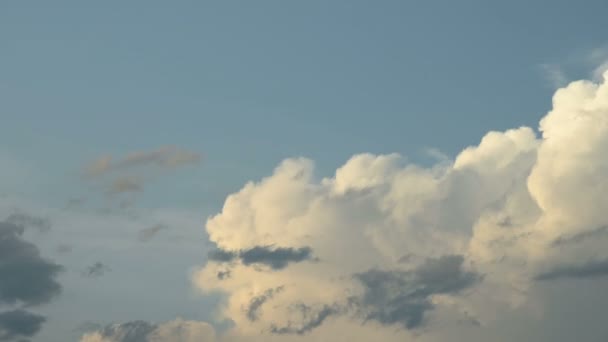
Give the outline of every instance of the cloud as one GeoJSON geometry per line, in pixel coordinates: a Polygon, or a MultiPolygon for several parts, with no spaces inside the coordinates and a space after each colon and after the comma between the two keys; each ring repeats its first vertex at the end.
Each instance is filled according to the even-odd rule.
{"type": "Polygon", "coordinates": [[[303,304],[296,307],[302,312],[303,319],[301,324],[294,326],[291,322],[287,326],[277,327],[275,324],[271,325],[270,332],[274,334],[283,335],[305,335],[323,324],[326,319],[334,314],[338,313],[338,310],[332,307],[326,305],[317,311],[312,310],[309,306],[303,304]]]}
{"type": "Polygon", "coordinates": [[[112,181],[108,189],[108,193],[110,194],[131,193],[135,193],[143,191],[142,181],[136,177],[121,177],[123,178],[118,178],[112,181]]]}
{"type": "Polygon", "coordinates": [[[451,255],[433,259],[428,259],[414,270],[410,272],[398,271],[384,271],[374,269],[355,275],[356,279],[361,282],[365,289],[362,297],[353,299],[362,308],[366,320],[374,320],[386,325],[399,324],[408,329],[418,328],[422,326],[426,310],[431,310],[433,306],[429,298],[436,294],[450,294],[457,293],[474,285],[480,278],[476,273],[464,271],[461,266],[464,260],[462,256],[451,255]]]}
{"type": "Polygon", "coordinates": [[[5,221],[0,223],[0,304],[23,304],[29,306],[46,303],[61,292],[61,286],[56,279],[63,268],[59,265],[41,257],[39,249],[33,244],[22,239],[25,227],[5,221]]]}
{"type": "Polygon", "coordinates": [[[37,229],[41,232],[47,232],[51,229],[52,225],[49,219],[35,216],[27,214],[23,212],[18,211],[11,214],[7,217],[5,221],[20,226],[37,229]]]}
{"type": "Polygon", "coordinates": [[[558,246],[566,244],[582,242],[585,240],[594,238],[595,237],[600,237],[605,234],[608,234],[608,226],[603,226],[593,230],[585,231],[569,236],[561,236],[552,242],[554,246],[558,246]]]}
{"type": "Polygon", "coordinates": [[[55,249],[58,254],[68,254],[72,252],[73,250],[73,246],[65,244],[59,244],[55,249]]]}
{"type": "MultiPolygon", "coordinates": [[[[335,340],[340,332],[357,332],[350,341],[401,341],[416,338],[422,342],[452,340],[483,341],[513,341],[505,332],[518,331],[518,341],[567,341],[563,318],[554,312],[572,307],[571,298],[584,298],[567,283],[577,278],[586,278],[594,284],[602,284],[607,256],[608,234],[602,233],[608,222],[604,208],[608,206],[608,159],[608,83],[576,80],[555,91],[551,109],[535,129],[527,127],[487,132],[476,145],[465,148],[453,158],[424,168],[397,154],[377,155],[367,153],[354,155],[330,175],[322,178],[314,173],[314,162],[303,157],[284,160],[267,177],[249,182],[225,199],[222,209],[205,222],[210,241],[218,248],[192,276],[194,284],[204,293],[224,293],[226,300],[219,309],[220,316],[235,323],[229,333],[245,341],[283,339],[288,341],[335,340]],[[559,285],[560,296],[543,290],[549,279],[564,279],[559,285]],[[246,308],[259,301],[262,310],[254,310],[253,319],[246,308]],[[265,290],[281,287],[281,292],[268,297],[265,290]]],[[[569,329],[585,330],[585,336],[607,336],[604,324],[583,329],[600,311],[570,321],[569,329]]],[[[607,296],[600,290],[583,294],[601,303],[607,296]]]]}
{"type": "Polygon", "coordinates": [[[42,316],[38,315],[19,309],[5,312],[0,312],[0,341],[14,341],[18,339],[25,342],[24,338],[31,337],[38,333],[46,319],[42,316]]]}
{"type": "Polygon", "coordinates": [[[274,248],[270,246],[256,246],[252,248],[236,252],[226,251],[220,249],[210,252],[208,256],[209,260],[220,262],[230,262],[238,258],[244,265],[251,265],[255,264],[267,266],[274,270],[279,270],[285,268],[291,263],[297,263],[312,259],[312,249],[308,247],[292,248],[274,248]]]}
{"type": "Polygon", "coordinates": [[[161,169],[174,168],[190,164],[195,164],[200,162],[201,158],[200,154],[191,151],[183,150],[173,146],[167,146],[151,151],[140,151],[129,154],[122,158],[116,160],[110,156],[103,156],[85,166],[85,175],[92,177],[99,177],[113,172],[142,167],[153,167],[161,169]]]}
{"type": "Polygon", "coordinates": [[[283,287],[279,287],[267,290],[262,294],[252,298],[246,310],[246,314],[249,320],[254,321],[258,319],[258,315],[260,310],[264,303],[271,299],[278,293],[282,291],[283,287]]]}
{"type": "Polygon", "coordinates": [[[212,326],[207,323],[198,321],[190,321],[179,318],[172,321],[156,324],[143,321],[135,321],[118,324],[109,325],[98,331],[87,333],[81,338],[80,342],[211,342],[215,341],[215,332],[212,326]]]}
{"type": "Polygon", "coordinates": [[[5,220],[0,222],[0,306],[10,306],[12,310],[0,312],[0,341],[24,341],[38,333],[46,319],[45,317],[25,310],[21,308],[14,309],[15,306],[27,308],[47,303],[61,292],[62,288],[56,279],[64,267],[42,257],[37,246],[23,239],[26,225],[45,231],[49,229],[50,225],[47,220],[19,213],[11,215],[5,220]]]}
{"type": "MultiPolygon", "coordinates": [[[[84,166],[83,175],[85,179],[93,183],[95,186],[100,187],[105,194],[119,197],[137,194],[143,191],[146,183],[152,178],[164,172],[188,165],[198,164],[201,159],[200,154],[194,152],[181,149],[174,146],[166,146],[150,151],[140,151],[131,153],[121,158],[115,158],[111,156],[102,156],[84,166]]],[[[125,209],[133,203],[133,197],[128,201],[121,200],[120,208],[125,209]]]]}
{"type": "Polygon", "coordinates": [[[82,276],[91,278],[103,276],[106,272],[110,271],[110,268],[106,265],[100,262],[97,262],[92,265],[89,266],[82,272],[82,276]]]}
{"type": "Polygon", "coordinates": [[[541,64],[541,68],[546,78],[555,89],[560,88],[568,84],[568,78],[565,73],[563,69],[558,65],[554,64],[541,64]]]}
{"type": "Polygon", "coordinates": [[[570,278],[575,279],[602,277],[608,276],[608,260],[603,260],[601,261],[590,261],[584,264],[576,265],[559,266],[549,271],[540,274],[536,276],[536,279],[541,281],[562,279],[566,279],[570,278]]]}
{"type": "Polygon", "coordinates": [[[150,240],[154,237],[161,231],[169,228],[167,226],[163,224],[158,224],[151,227],[145,228],[139,231],[138,234],[138,240],[141,242],[146,242],[150,240]]]}

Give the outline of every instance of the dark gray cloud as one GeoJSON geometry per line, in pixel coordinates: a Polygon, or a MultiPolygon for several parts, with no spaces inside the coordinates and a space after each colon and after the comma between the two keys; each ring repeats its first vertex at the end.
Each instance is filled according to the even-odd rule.
{"type": "Polygon", "coordinates": [[[216,249],[209,252],[208,257],[209,260],[219,262],[231,262],[237,258],[238,257],[238,253],[234,252],[232,252],[220,249],[216,249]]]}
{"type": "Polygon", "coordinates": [[[11,214],[6,220],[6,222],[16,224],[14,225],[23,226],[27,228],[33,228],[38,230],[41,232],[48,232],[51,228],[52,225],[49,219],[35,216],[18,211],[11,214]]]}
{"type": "Polygon", "coordinates": [[[543,281],[572,278],[570,279],[594,278],[608,276],[608,258],[607,260],[595,261],[590,261],[584,264],[560,266],[546,272],[541,273],[535,277],[536,280],[543,281]]]}
{"type": "Polygon", "coordinates": [[[325,320],[331,316],[339,313],[338,309],[332,306],[326,305],[319,310],[314,311],[311,307],[304,304],[297,305],[297,308],[303,316],[302,323],[298,324],[297,325],[291,322],[287,326],[279,327],[273,324],[270,329],[271,333],[281,335],[286,334],[305,335],[323,324],[325,320]]]}
{"type": "Polygon", "coordinates": [[[133,321],[120,324],[109,325],[98,331],[101,336],[115,342],[147,342],[149,341],[148,337],[157,329],[157,325],[142,321],[133,321]]]}
{"type": "Polygon", "coordinates": [[[37,246],[22,239],[25,226],[5,221],[0,223],[0,304],[16,304],[21,303],[28,306],[41,304],[49,301],[61,291],[61,286],[55,279],[64,268],[40,256],[37,246]]]}
{"type": "Polygon", "coordinates": [[[162,224],[158,224],[151,227],[145,228],[139,231],[138,234],[138,240],[141,242],[146,242],[150,240],[160,232],[160,231],[169,228],[165,225],[162,224]]]}
{"type": "Polygon", "coordinates": [[[81,274],[85,277],[90,277],[90,278],[103,276],[104,274],[110,270],[110,268],[106,265],[101,262],[97,262],[92,265],[87,267],[81,274]]]}
{"type": "Polygon", "coordinates": [[[279,270],[285,268],[291,263],[296,263],[312,259],[312,250],[310,247],[292,248],[274,248],[270,246],[257,246],[249,249],[236,252],[217,249],[208,254],[208,259],[217,262],[230,262],[238,259],[245,265],[260,264],[265,265],[275,270],[279,270]]]}
{"type": "Polygon", "coordinates": [[[276,288],[268,289],[258,296],[253,297],[250,301],[249,305],[246,309],[246,313],[247,317],[250,321],[255,321],[258,319],[261,308],[268,300],[272,299],[275,295],[283,290],[282,286],[276,288]]]}
{"type": "Polygon", "coordinates": [[[45,317],[20,309],[0,313],[0,341],[25,341],[25,339],[33,336],[40,331],[42,324],[46,321],[45,317]]]}
{"type": "Polygon", "coordinates": [[[231,272],[230,270],[226,270],[224,271],[220,271],[217,273],[217,277],[220,281],[221,280],[227,279],[231,277],[231,272]]]}
{"type": "Polygon", "coordinates": [[[366,320],[373,320],[386,325],[399,324],[408,329],[412,329],[423,326],[426,312],[434,307],[429,298],[435,294],[454,294],[472,286],[480,279],[479,275],[473,272],[463,271],[464,257],[457,255],[451,255],[433,259],[428,259],[415,269],[411,271],[387,271],[375,269],[354,275],[364,288],[364,292],[361,298],[352,298],[352,304],[357,306],[366,320]]]}

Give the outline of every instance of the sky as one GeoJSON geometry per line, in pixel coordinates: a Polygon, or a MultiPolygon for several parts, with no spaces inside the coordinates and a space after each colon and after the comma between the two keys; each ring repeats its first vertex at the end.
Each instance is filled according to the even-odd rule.
{"type": "Polygon", "coordinates": [[[605,214],[608,164],[604,159],[608,146],[608,44],[605,1],[381,1],[336,0],[332,1],[7,1],[0,3],[0,341],[63,342],[218,342],[374,340],[436,342],[456,339],[471,341],[606,341],[608,330],[602,319],[608,299],[608,218],[605,214]]]}

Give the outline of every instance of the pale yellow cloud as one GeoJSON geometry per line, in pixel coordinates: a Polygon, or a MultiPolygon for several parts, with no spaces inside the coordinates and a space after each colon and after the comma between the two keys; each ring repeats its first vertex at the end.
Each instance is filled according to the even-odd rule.
{"type": "MultiPolygon", "coordinates": [[[[271,175],[257,182],[251,182],[227,198],[220,213],[208,219],[206,227],[210,239],[225,254],[210,261],[193,275],[193,281],[203,292],[220,291],[228,296],[220,314],[236,323],[229,335],[241,340],[314,341],[339,339],[343,331],[356,332],[350,341],[410,341],[415,335],[418,341],[445,341],[456,335],[474,341],[485,341],[489,335],[478,327],[491,326],[498,330],[512,322],[511,311],[527,317],[536,317],[544,305],[560,306],[548,300],[561,302],[559,298],[537,295],[542,275],[558,268],[560,277],[582,278],[602,272],[601,261],[608,260],[608,234],[602,234],[602,227],[607,226],[608,182],[608,84],[578,80],[557,91],[553,99],[553,108],[540,123],[540,137],[529,127],[486,133],[478,145],[464,149],[452,162],[443,161],[432,167],[422,167],[408,163],[399,155],[356,154],[330,177],[320,180],[314,176],[314,162],[306,159],[289,159],[281,163],[271,175]],[[264,252],[264,258],[287,257],[277,251],[293,250],[305,247],[310,249],[313,257],[293,262],[282,268],[271,268],[265,262],[249,263],[235,256],[253,249],[264,252]],[[383,294],[394,300],[385,308],[374,307],[374,303],[383,303],[383,294]],[[464,282],[464,275],[479,275],[479,281],[464,282]],[[436,260],[462,260],[462,264],[447,264],[436,260]],[[256,320],[247,314],[255,302],[256,320]],[[261,300],[269,289],[283,289],[261,300]],[[412,286],[422,291],[415,295],[408,291],[412,286]],[[391,312],[392,302],[403,303],[391,312]],[[555,245],[559,239],[573,242],[555,245]],[[398,320],[420,318],[420,322],[398,320]],[[462,283],[452,283],[461,276],[462,283]],[[420,274],[433,274],[429,279],[420,274]]],[[[508,341],[508,337],[496,335],[494,341],[508,341]]],[[[557,323],[547,322],[547,329],[559,327],[557,323]]]]}

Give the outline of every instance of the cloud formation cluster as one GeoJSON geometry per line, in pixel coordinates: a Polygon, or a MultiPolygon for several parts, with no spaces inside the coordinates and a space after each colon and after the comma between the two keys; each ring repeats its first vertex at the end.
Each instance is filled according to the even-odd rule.
{"type": "MultiPolygon", "coordinates": [[[[568,335],[554,312],[567,308],[567,299],[578,298],[565,283],[592,280],[591,287],[607,284],[608,234],[604,234],[608,221],[608,158],[608,84],[577,80],[554,93],[552,110],[539,123],[540,136],[530,127],[487,133],[477,145],[466,148],[453,159],[427,168],[412,164],[399,155],[356,154],[328,178],[316,178],[313,161],[302,158],[284,160],[269,177],[250,183],[227,198],[221,212],[207,220],[207,233],[218,249],[194,276],[194,283],[204,292],[218,291],[228,296],[220,314],[234,322],[233,336],[267,340],[303,340],[336,339],[344,331],[358,332],[353,341],[381,340],[400,341],[415,337],[423,341],[439,341],[458,337],[476,341],[488,340],[509,341],[499,331],[517,323],[514,313],[543,325],[542,333],[520,322],[527,340],[540,340],[539,334],[554,334],[560,342],[568,335]],[[556,291],[542,292],[546,286],[554,286],[556,291]]],[[[608,334],[607,328],[596,327],[586,330],[587,341],[608,334]]],[[[595,300],[606,301],[606,293],[597,290],[595,300]]],[[[586,327],[581,317],[575,328],[586,327]]]]}

